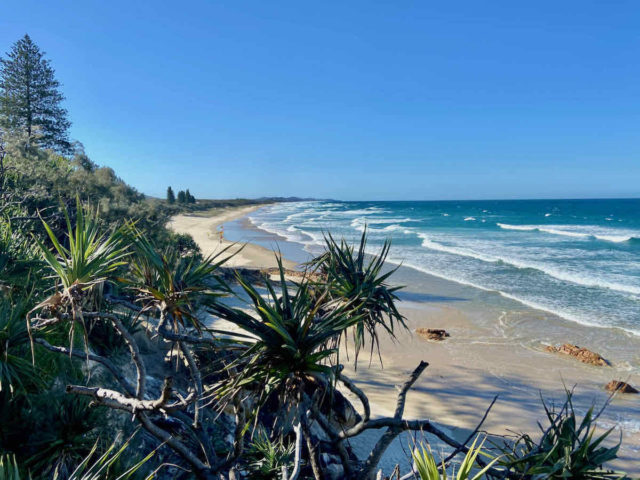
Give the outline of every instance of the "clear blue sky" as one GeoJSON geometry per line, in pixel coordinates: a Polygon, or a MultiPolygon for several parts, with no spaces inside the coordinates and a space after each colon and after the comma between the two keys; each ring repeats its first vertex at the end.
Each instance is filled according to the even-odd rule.
{"type": "Polygon", "coordinates": [[[354,199],[431,199],[605,197],[640,196],[640,3],[636,1],[466,1],[452,2],[408,1],[290,1],[57,1],[3,0],[0,18],[0,53],[27,32],[49,55],[63,85],[73,125],[72,136],[84,143],[89,155],[147,194],[163,196],[168,184],[207,198],[274,195],[292,195],[354,199]]]}

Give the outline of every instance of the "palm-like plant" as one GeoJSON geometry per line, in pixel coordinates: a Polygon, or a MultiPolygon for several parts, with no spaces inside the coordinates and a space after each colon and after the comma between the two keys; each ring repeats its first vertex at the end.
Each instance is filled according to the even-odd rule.
{"type": "Polygon", "coordinates": [[[621,442],[607,448],[603,444],[614,428],[612,428],[596,436],[598,414],[592,406],[579,422],[572,401],[572,392],[567,391],[567,399],[563,406],[556,412],[543,403],[549,425],[545,428],[541,426],[543,436],[536,442],[527,433],[520,436],[515,443],[504,448],[505,457],[501,463],[524,478],[539,479],[560,479],[567,478],[604,479],[625,478],[621,474],[605,470],[602,466],[616,458],[621,442]]]}
{"type": "Polygon", "coordinates": [[[67,246],[63,245],[46,221],[41,221],[53,246],[53,250],[48,249],[38,238],[34,237],[46,263],[54,273],[54,277],[59,280],[66,292],[75,285],[85,289],[108,279],[120,266],[125,265],[125,259],[130,253],[125,242],[126,226],[110,232],[106,231],[102,228],[97,210],[83,206],[77,197],[76,226],[72,226],[68,211],[64,211],[67,226],[66,241],[67,246]]]}
{"type": "MultiPolygon", "coordinates": [[[[46,264],[52,272],[52,277],[61,283],[62,289],[58,289],[50,296],[31,310],[48,310],[54,314],[70,307],[72,318],[70,325],[70,345],[73,346],[76,321],[80,323],[84,336],[85,348],[88,352],[88,335],[82,312],[82,308],[89,292],[111,278],[120,267],[126,264],[125,259],[130,255],[125,234],[130,226],[126,225],[110,232],[103,229],[99,218],[98,211],[82,205],[78,196],[76,200],[76,224],[72,225],[68,211],[64,211],[67,226],[66,241],[61,242],[46,221],[41,221],[54,248],[50,250],[34,234],[34,238],[46,264]]],[[[28,319],[27,326],[31,337],[31,324],[28,319]]]]}
{"type": "Polygon", "coordinates": [[[138,295],[137,299],[142,305],[143,311],[153,310],[160,311],[167,320],[171,320],[175,330],[180,326],[190,326],[200,330],[204,327],[197,315],[199,307],[212,303],[230,290],[223,280],[215,274],[216,270],[234,254],[227,254],[228,247],[217,253],[202,259],[198,255],[182,256],[177,249],[158,250],[152,242],[139,232],[135,232],[134,243],[136,251],[131,267],[132,275],[128,282],[138,295]]]}
{"type": "Polygon", "coordinates": [[[352,331],[354,343],[356,366],[359,353],[366,343],[367,336],[370,340],[370,354],[379,346],[378,328],[381,328],[394,337],[395,326],[406,327],[404,318],[395,305],[398,298],[394,293],[403,287],[387,285],[388,278],[396,271],[397,267],[385,273],[381,273],[391,245],[389,240],[385,241],[379,253],[368,257],[366,253],[367,235],[366,228],[362,235],[357,249],[343,240],[337,242],[329,232],[325,237],[325,252],[311,261],[310,265],[325,276],[329,291],[329,299],[356,306],[359,318],[352,331]]]}
{"type": "Polygon", "coordinates": [[[246,458],[248,461],[248,467],[252,479],[259,480],[268,480],[281,478],[281,475],[283,467],[290,469],[293,464],[295,444],[291,443],[286,443],[282,437],[272,440],[265,431],[262,429],[257,432],[246,453],[246,458]]]}
{"type": "MultiPolygon", "coordinates": [[[[449,478],[444,464],[439,466],[430,447],[423,444],[414,450],[412,455],[416,472],[421,480],[446,480],[449,478]]],[[[476,446],[479,437],[476,438],[469,448],[468,452],[460,464],[458,470],[452,472],[451,477],[456,480],[479,480],[498,460],[498,458],[493,459],[490,463],[477,472],[473,473],[477,457],[483,453],[482,450],[485,440],[483,440],[476,446]]]]}
{"type": "Polygon", "coordinates": [[[6,454],[7,455],[0,455],[0,479],[5,480],[21,480],[22,478],[15,456],[6,454]]]}
{"type": "Polygon", "coordinates": [[[13,392],[17,390],[26,390],[41,385],[43,381],[43,372],[28,359],[29,345],[29,338],[27,328],[24,319],[27,311],[28,299],[22,299],[14,303],[11,298],[0,297],[0,392],[6,391],[13,392]]]}
{"type": "Polygon", "coordinates": [[[37,434],[33,434],[28,446],[34,453],[25,464],[31,471],[44,476],[49,476],[57,470],[64,479],[68,476],[91,449],[96,437],[97,425],[104,420],[102,411],[89,406],[89,401],[83,398],[69,396],[62,394],[58,397],[52,397],[50,394],[39,399],[40,402],[47,402],[48,410],[34,404],[29,420],[36,426],[40,422],[47,426],[47,430],[41,427],[37,434]]]}
{"type": "Polygon", "coordinates": [[[333,378],[334,370],[330,364],[337,354],[337,350],[329,340],[360,321],[360,316],[353,313],[355,309],[351,302],[339,305],[328,304],[332,308],[326,308],[325,295],[316,296],[313,292],[315,285],[303,278],[295,287],[295,292],[290,292],[286,281],[282,261],[278,258],[280,278],[279,286],[266,277],[266,299],[251,285],[238,276],[239,283],[251,300],[253,307],[252,314],[217,303],[210,308],[211,312],[241,328],[244,334],[226,332],[229,336],[244,343],[246,347],[239,357],[228,368],[231,379],[220,386],[219,393],[223,398],[234,398],[244,387],[258,391],[258,404],[275,392],[288,401],[299,402],[303,388],[316,379],[322,381],[333,378]]]}
{"type": "MultiPolygon", "coordinates": [[[[58,468],[54,473],[53,480],[107,480],[111,479],[116,480],[128,480],[134,477],[141,467],[155,455],[155,450],[150,453],[145,457],[128,468],[122,469],[119,464],[123,456],[127,451],[131,443],[132,437],[121,445],[119,449],[116,449],[117,443],[115,442],[101,455],[97,457],[98,443],[97,441],[87,456],[82,460],[71,474],[67,476],[62,474],[58,468]]],[[[150,480],[155,478],[155,471],[144,477],[145,480],[150,480]]]]}

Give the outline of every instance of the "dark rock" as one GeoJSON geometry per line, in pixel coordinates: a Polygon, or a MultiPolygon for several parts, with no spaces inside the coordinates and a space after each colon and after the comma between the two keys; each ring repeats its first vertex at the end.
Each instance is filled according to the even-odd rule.
{"type": "Polygon", "coordinates": [[[425,339],[430,340],[441,341],[450,336],[450,334],[443,329],[435,329],[421,328],[417,328],[415,331],[419,336],[425,339]]]}
{"type": "Polygon", "coordinates": [[[637,389],[625,382],[617,380],[611,380],[605,387],[606,391],[615,392],[635,394],[640,393],[637,389]]]}
{"type": "Polygon", "coordinates": [[[264,284],[264,277],[261,270],[252,268],[236,267],[220,267],[217,271],[226,282],[233,283],[237,281],[236,275],[239,274],[243,279],[245,281],[252,284],[264,284]]]}
{"type": "Polygon", "coordinates": [[[551,346],[547,346],[546,350],[553,353],[558,353],[574,357],[575,358],[584,363],[596,366],[608,366],[610,365],[608,361],[598,354],[583,347],[566,343],[559,347],[551,346]]]}

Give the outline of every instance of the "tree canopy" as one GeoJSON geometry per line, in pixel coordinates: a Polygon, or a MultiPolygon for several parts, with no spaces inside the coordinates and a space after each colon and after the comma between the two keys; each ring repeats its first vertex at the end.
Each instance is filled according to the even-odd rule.
{"type": "Polygon", "coordinates": [[[68,119],[67,110],[61,106],[65,96],[59,90],[60,84],[55,77],[55,73],[44,53],[32,40],[28,34],[15,43],[5,57],[0,59],[0,123],[5,129],[25,134],[29,143],[34,143],[44,148],[50,148],[62,153],[69,153],[71,149],[68,133],[71,123],[68,119]]]}

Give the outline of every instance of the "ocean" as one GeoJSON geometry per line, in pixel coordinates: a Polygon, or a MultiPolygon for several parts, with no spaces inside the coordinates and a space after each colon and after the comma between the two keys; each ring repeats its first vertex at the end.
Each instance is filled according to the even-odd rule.
{"type": "Polygon", "coordinates": [[[374,254],[386,239],[392,240],[390,260],[416,270],[499,295],[530,307],[582,325],[620,329],[632,335],[640,335],[640,199],[600,199],[594,200],[443,201],[359,202],[306,202],[277,204],[253,212],[249,218],[256,227],[301,245],[310,253],[318,252],[322,245],[324,231],[355,242],[366,227],[369,232],[369,251],[374,254]]]}

